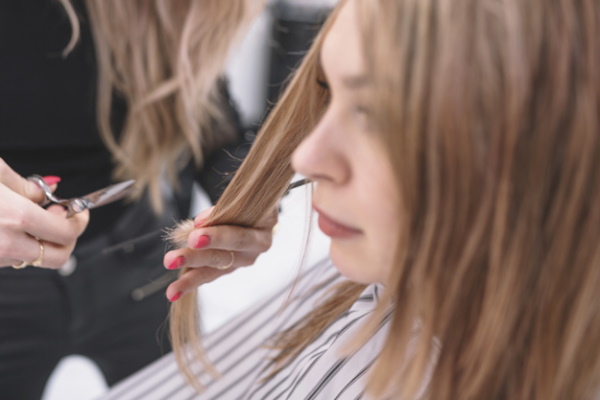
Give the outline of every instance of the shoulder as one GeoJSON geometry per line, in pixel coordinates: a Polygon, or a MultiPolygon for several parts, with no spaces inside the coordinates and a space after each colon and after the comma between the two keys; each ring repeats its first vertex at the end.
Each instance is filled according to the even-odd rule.
{"type": "Polygon", "coordinates": [[[262,382],[258,391],[262,394],[275,393],[293,398],[332,399],[341,398],[355,398],[361,395],[365,387],[369,371],[381,351],[387,332],[389,318],[385,318],[371,337],[355,351],[349,353],[349,346],[358,333],[364,329],[378,303],[377,285],[370,285],[363,293],[352,307],[340,318],[331,325],[312,343],[282,371],[268,381],[262,382]]]}

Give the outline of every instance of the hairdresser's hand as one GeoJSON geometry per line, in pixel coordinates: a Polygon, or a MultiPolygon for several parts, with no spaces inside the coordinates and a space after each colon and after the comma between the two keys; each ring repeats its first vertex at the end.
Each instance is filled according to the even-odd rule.
{"type": "Polygon", "coordinates": [[[246,228],[228,225],[202,227],[202,221],[208,217],[214,208],[210,208],[198,215],[194,221],[196,227],[190,234],[187,241],[188,247],[171,251],[164,256],[164,266],[168,269],[179,269],[187,267],[191,269],[184,274],[167,288],[167,298],[173,301],[177,300],[181,295],[231,272],[239,267],[252,265],[260,254],[269,249],[272,243],[273,229],[279,219],[276,209],[253,228],[246,228]]]}
{"type": "Polygon", "coordinates": [[[22,177],[10,168],[4,161],[0,158],[0,267],[20,264],[23,261],[31,262],[38,259],[40,255],[40,244],[36,238],[43,242],[44,250],[41,267],[48,268],[59,268],[66,262],[74,247],[77,239],[87,225],[89,218],[89,212],[85,211],[67,219],[64,208],[56,205],[45,209],[36,204],[43,200],[43,192],[38,186],[22,177]]]}

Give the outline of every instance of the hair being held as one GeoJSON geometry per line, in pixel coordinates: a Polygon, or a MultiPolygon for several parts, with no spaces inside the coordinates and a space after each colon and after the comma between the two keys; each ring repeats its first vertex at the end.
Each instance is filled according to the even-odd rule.
{"type": "MultiPolygon", "coordinates": [[[[318,74],[316,67],[304,67],[299,70],[289,84],[289,89],[285,92],[261,130],[249,154],[218,202],[205,225],[231,224],[249,227],[253,225],[274,209],[285,192],[294,174],[290,166],[291,154],[304,137],[315,125],[323,111],[326,100],[325,94],[315,85],[311,85],[307,92],[298,88],[308,82],[315,82],[318,74]],[[306,110],[304,113],[296,113],[298,109],[306,110]],[[287,142],[286,146],[280,145],[287,142]]],[[[194,360],[199,360],[211,371],[213,370],[205,356],[201,343],[198,320],[197,297],[195,293],[189,293],[172,305],[170,322],[172,342],[178,363],[188,382],[201,391],[203,386],[194,375],[190,367],[194,360]]],[[[172,238],[179,238],[184,244],[192,228],[189,222],[172,232],[172,238]]],[[[306,55],[304,64],[316,66],[318,51],[314,48],[306,55]]]]}

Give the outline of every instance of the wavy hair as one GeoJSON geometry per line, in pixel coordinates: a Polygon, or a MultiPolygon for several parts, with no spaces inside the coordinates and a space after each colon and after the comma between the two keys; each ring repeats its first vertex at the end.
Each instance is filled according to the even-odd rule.
{"type": "MultiPolygon", "coordinates": [[[[370,376],[368,390],[375,399],[390,395],[412,400],[426,381],[426,397],[438,400],[520,399],[547,400],[596,398],[600,388],[600,244],[600,4],[595,0],[346,0],[357,2],[360,29],[370,82],[374,125],[394,165],[401,201],[400,240],[395,251],[395,263],[370,326],[354,345],[363,344],[390,302],[394,309],[387,340],[370,376]],[[421,329],[418,342],[409,349],[409,340],[417,320],[421,329]]],[[[210,224],[232,223],[251,227],[276,204],[291,178],[290,157],[295,148],[314,127],[326,106],[325,95],[314,82],[319,74],[318,55],[329,21],[263,128],[251,152],[218,203],[210,224]]],[[[282,334],[276,342],[281,350],[274,363],[275,373],[351,304],[363,287],[350,281],[312,314],[300,328],[282,334]]],[[[178,361],[192,383],[194,378],[182,357],[186,343],[199,346],[190,315],[196,315],[195,297],[187,296],[173,306],[171,326],[178,361]]]]}
{"type": "MultiPolygon", "coordinates": [[[[177,1],[143,0],[86,0],[85,4],[94,41],[98,71],[97,90],[97,119],[101,136],[116,161],[114,176],[118,179],[135,178],[142,189],[148,187],[155,210],[161,211],[161,178],[166,175],[177,188],[177,172],[193,157],[197,166],[202,164],[204,154],[233,138],[234,130],[224,128],[225,119],[217,83],[224,70],[230,48],[243,29],[261,8],[263,0],[204,0],[200,1],[186,0],[177,1]],[[115,117],[112,113],[115,96],[125,99],[127,110],[122,132],[114,132],[112,122],[115,117]],[[215,133],[216,125],[222,129],[215,133]]],[[[65,9],[72,26],[72,36],[64,51],[65,56],[76,46],[80,32],[80,21],[70,0],[59,0],[65,9]]]]}

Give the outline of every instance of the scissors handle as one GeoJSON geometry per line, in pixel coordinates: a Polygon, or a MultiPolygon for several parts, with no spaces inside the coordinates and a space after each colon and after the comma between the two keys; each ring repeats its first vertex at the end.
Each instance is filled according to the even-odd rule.
{"type": "Polygon", "coordinates": [[[46,183],[40,175],[31,175],[26,179],[33,182],[43,191],[44,195],[44,199],[38,204],[43,207],[44,207],[50,203],[55,203],[67,207],[68,205],[68,200],[64,200],[57,197],[53,194],[52,190],[46,183]]]}
{"type": "Polygon", "coordinates": [[[84,199],[82,198],[75,198],[68,200],[67,211],[67,218],[68,218],[75,214],[91,208],[91,204],[84,199]]]}

